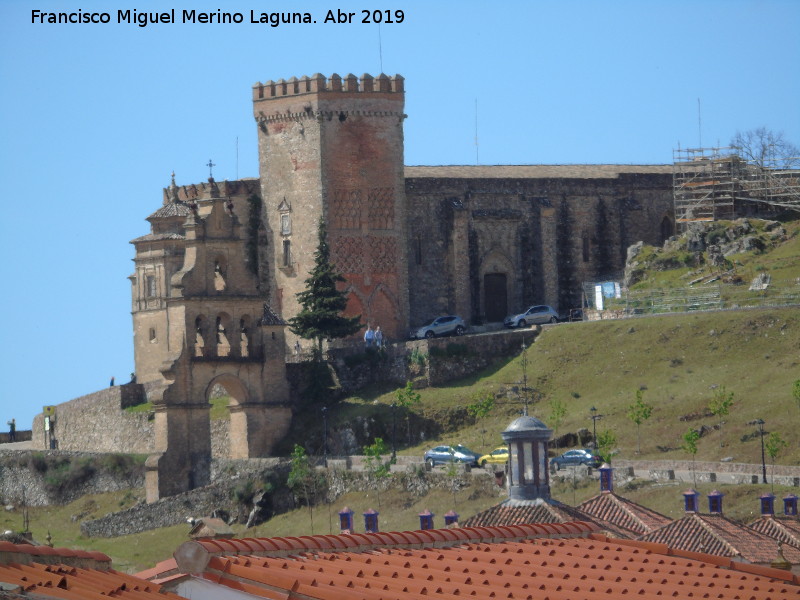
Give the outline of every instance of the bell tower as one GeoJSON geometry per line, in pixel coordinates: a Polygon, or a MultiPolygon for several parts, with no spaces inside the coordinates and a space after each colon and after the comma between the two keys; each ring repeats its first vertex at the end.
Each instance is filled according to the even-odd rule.
{"type": "Polygon", "coordinates": [[[305,280],[314,263],[319,217],[326,219],[332,262],[346,280],[342,287],[348,294],[347,316],[361,315],[363,324],[379,325],[389,338],[405,337],[408,326],[408,273],[406,255],[406,210],[403,157],[404,83],[402,76],[325,76],[319,74],[257,84],[253,88],[253,110],[258,125],[260,174],[270,267],[270,303],[285,320],[300,312],[296,294],[305,288],[305,280]]]}

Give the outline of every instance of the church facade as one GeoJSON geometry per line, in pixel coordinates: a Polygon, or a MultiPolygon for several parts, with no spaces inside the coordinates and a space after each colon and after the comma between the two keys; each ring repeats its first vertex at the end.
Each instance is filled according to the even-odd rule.
{"type": "Polygon", "coordinates": [[[657,245],[673,233],[671,165],[403,166],[404,79],[400,76],[316,76],[258,83],[252,89],[253,112],[258,130],[259,178],[178,186],[174,180],[164,191],[162,205],[148,217],[151,232],[135,240],[135,272],[131,275],[136,375],[156,409],[156,453],[148,463],[148,499],[197,486],[208,480],[208,439],[208,402],[212,387],[222,385],[231,394],[232,453],[241,457],[266,455],[288,427],[291,412],[285,375],[285,354],[297,341],[284,324],[300,310],[296,299],[313,265],[320,219],[326,221],[332,261],[346,279],[347,315],[360,315],[363,325],[380,326],[389,340],[405,339],[410,328],[441,314],[458,314],[472,324],[497,321],[532,304],[547,303],[562,312],[581,305],[581,283],[621,272],[628,246],[638,241],[657,245]],[[181,474],[168,483],[157,475],[166,468],[181,474]]]}

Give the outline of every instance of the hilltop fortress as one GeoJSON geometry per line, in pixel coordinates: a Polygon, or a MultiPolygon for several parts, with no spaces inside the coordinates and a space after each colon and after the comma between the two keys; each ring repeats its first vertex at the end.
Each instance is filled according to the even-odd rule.
{"type": "Polygon", "coordinates": [[[148,501],[208,483],[210,462],[209,393],[219,384],[231,395],[230,455],[237,458],[266,456],[285,433],[292,417],[284,357],[297,340],[284,325],[299,309],[296,297],[313,265],[319,219],[325,218],[333,263],[346,278],[347,315],[360,315],[364,324],[380,325],[389,340],[405,339],[410,326],[444,313],[459,314],[472,324],[500,321],[509,313],[535,303],[548,303],[562,312],[581,305],[581,284],[622,271],[627,247],[638,241],[659,245],[674,232],[671,165],[403,166],[404,80],[401,76],[315,76],[255,84],[252,99],[258,135],[260,178],[178,186],[174,178],[163,194],[162,206],[148,217],[151,232],[132,241],[136,251],[131,279],[136,375],[155,407],[155,451],[146,464],[148,501]]]}

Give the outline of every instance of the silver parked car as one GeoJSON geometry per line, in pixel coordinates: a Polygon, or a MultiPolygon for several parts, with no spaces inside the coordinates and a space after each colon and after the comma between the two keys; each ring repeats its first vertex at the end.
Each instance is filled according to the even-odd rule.
{"type": "Polygon", "coordinates": [[[453,335],[463,335],[466,331],[466,325],[461,317],[453,315],[436,317],[435,319],[423,326],[410,332],[410,338],[414,339],[431,338],[436,336],[453,335]]]}
{"type": "Polygon", "coordinates": [[[508,328],[524,327],[535,324],[554,323],[558,322],[559,318],[558,314],[552,307],[545,305],[537,305],[529,307],[524,313],[507,316],[504,321],[504,326],[508,328]]]}

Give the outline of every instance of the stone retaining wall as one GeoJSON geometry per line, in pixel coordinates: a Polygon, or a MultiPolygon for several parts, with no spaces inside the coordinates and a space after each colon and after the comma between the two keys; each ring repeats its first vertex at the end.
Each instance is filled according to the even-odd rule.
{"type": "MultiPolygon", "coordinates": [[[[32,430],[15,430],[15,442],[19,442],[28,441],[32,439],[32,430]]],[[[10,437],[10,433],[6,432],[2,432],[0,435],[0,444],[9,443],[11,442],[10,437]]]]}
{"type": "MultiPolygon", "coordinates": [[[[86,495],[144,487],[144,473],[143,469],[138,473],[111,473],[99,468],[86,480],[62,493],[50,489],[46,484],[45,475],[30,466],[32,455],[31,451],[5,451],[0,454],[0,499],[3,503],[19,505],[23,503],[29,506],[42,506],[66,504],[86,495]]],[[[61,456],[78,459],[103,456],[89,453],[51,451],[42,454],[52,458],[61,456]]]]}
{"type": "MultiPolygon", "coordinates": [[[[207,516],[216,509],[222,509],[235,516],[240,509],[231,491],[234,486],[247,480],[243,477],[217,482],[205,487],[162,499],[154,503],[140,505],[81,524],[81,535],[88,537],[113,537],[186,523],[187,518],[207,516]]],[[[411,469],[404,472],[399,472],[380,482],[382,489],[394,487],[419,496],[427,494],[431,489],[452,490],[454,478],[442,472],[429,472],[411,469]]],[[[375,491],[375,484],[365,472],[332,468],[327,471],[328,485],[328,496],[324,501],[331,502],[351,491],[375,491]]],[[[462,470],[456,477],[455,484],[458,488],[480,488],[497,494],[499,498],[506,495],[505,489],[498,487],[490,473],[478,469],[471,472],[462,470]]],[[[231,461],[226,464],[220,463],[217,469],[222,471],[232,467],[248,471],[251,477],[264,478],[270,468],[270,463],[243,464],[250,461],[231,461]]],[[[291,507],[285,505],[290,495],[286,487],[275,491],[273,505],[279,504],[282,511],[291,507]]],[[[365,511],[370,506],[352,507],[365,511]]],[[[272,469],[279,466],[273,462],[272,469]]]]}

